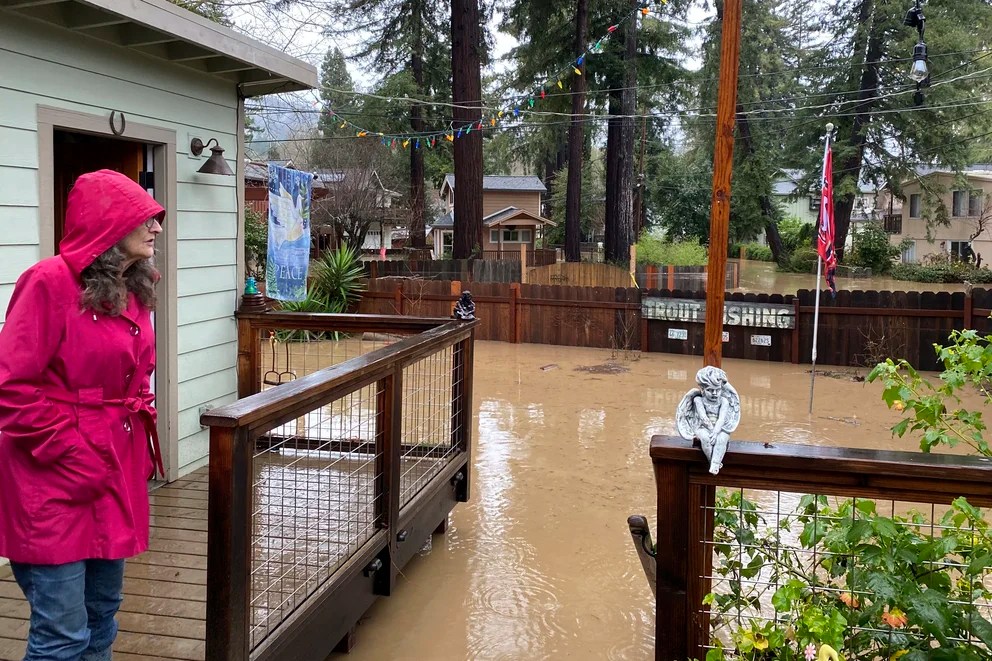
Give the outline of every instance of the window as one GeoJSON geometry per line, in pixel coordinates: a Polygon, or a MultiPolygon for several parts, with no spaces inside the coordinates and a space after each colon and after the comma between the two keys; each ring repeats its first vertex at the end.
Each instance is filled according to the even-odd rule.
{"type": "Polygon", "coordinates": [[[901,214],[886,214],[883,219],[884,230],[889,233],[896,234],[902,234],[902,218],[901,214]]]}
{"type": "Polygon", "coordinates": [[[810,212],[818,212],[820,208],[821,199],[821,195],[809,196],[809,208],[808,206],[810,212]]]}
{"type": "Polygon", "coordinates": [[[910,194],[909,207],[909,218],[921,218],[921,193],[910,194]]]}
{"type": "Polygon", "coordinates": [[[964,217],[967,211],[968,197],[968,192],[957,190],[952,192],[952,217],[964,217]]]}
{"type": "Polygon", "coordinates": [[[969,201],[968,216],[973,217],[978,217],[982,215],[983,197],[982,191],[971,191],[969,195],[969,201]]]}
{"type": "Polygon", "coordinates": [[[951,257],[958,259],[966,259],[970,256],[971,252],[970,242],[966,241],[950,241],[949,244],[951,257]]]}
{"type": "Polygon", "coordinates": [[[447,231],[443,231],[441,235],[442,243],[442,250],[450,250],[453,246],[453,232],[447,231]]]}
{"type": "MultiPolygon", "coordinates": [[[[531,229],[502,228],[502,243],[530,243],[532,234],[531,229]]],[[[492,229],[490,233],[490,243],[500,243],[500,229],[492,229]]]]}
{"type": "Polygon", "coordinates": [[[916,260],[916,242],[912,241],[905,249],[902,254],[902,259],[903,263],[914,263],[916,260]]]}

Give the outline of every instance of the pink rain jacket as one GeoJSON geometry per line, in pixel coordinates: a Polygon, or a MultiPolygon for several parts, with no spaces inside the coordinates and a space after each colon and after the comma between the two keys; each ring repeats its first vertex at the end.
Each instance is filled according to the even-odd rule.
{"type": "Polygon", "coordinates": [[[0,335],[0,555],[22,563],[60,564],[87,559],[120,559],[141,553],[148,547],[149,513],[147,481],[159,456],[149,379],[155,365],[154,335],[149,312],[132,294],[125,312],[116,318],[82,309],[80,271],[150,217],[162,217],[164,209],[136,183],[117,172],[105,170],[80,176],[68,197],[64,238],[59,245],[61,254],[36,263],[18,279],[0,335]]]}

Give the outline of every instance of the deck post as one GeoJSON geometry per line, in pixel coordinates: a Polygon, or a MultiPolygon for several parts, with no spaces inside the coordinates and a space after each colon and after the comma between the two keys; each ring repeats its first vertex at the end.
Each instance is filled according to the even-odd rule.
{"type": "Polygon", "coordinates": [[[249,658],[250,591],[251,573],[251,544],[249,532],[251,528],[251,490],[247,482],[251,473],[246,429],[213,426],[210,432],[206,632],[206,658],[212,661],[238,661],[249,658]]]}
{"type": "Polygon", "coordinates": [[[244,398],[261,390],[260,350],[260,339],[258,330],[250,319],[238,317],[237,322],[238,352],[237,365],[237,378],[238,398],[244,398]]]}
{"type": "Polygon", "coordinates": [[[456,497],[459,502],[467,502],[470,494],[471,471],[472,463],[471,453],[472,447],[472,404],[473,356],[474,328],[471,337],[456,344],[452,354],[452,399],[451,422],[451,442],[466,455],[466,473],[456,486],[456,497]]]}
{"type": "Polygon", "coordinates": [[[395,586],[397,571],[392,558],[396,557],[400,499],[400,488],[402,437],[402,378],[402,366],[397,366],[390,375],[381,381],[382,385],[377,394],[376,403],[377,436],[376,440],[377,466],[376,503],[377,527],[387,529],[389,543],[384,551],[385,557],[381,557],[383,568],[375,574],[374,589],[376,595],[389,596],[395,586]]]}
{"type": "Polygon", "coordinates": [[[657,577],[656,611],[660,616],[656,618],[655,657],[657,661],[667,661],[704,658],[710,630],[709,616],[703,609],[703,599],[709,589],[709,581],[704,578],[711,575],[712,547],[700,540],[712,539],[715,490],[713,486],[690,483],[689,462],[654,461],[654,470],[657,489],[658,514],[657,577]]]}

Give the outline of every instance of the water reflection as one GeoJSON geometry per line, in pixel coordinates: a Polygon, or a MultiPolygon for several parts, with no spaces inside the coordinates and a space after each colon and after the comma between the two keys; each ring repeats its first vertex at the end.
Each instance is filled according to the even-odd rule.
{"type": "MultiPolygon", "coordinates": [[[[378,601],[358,631],[358,645],[349,658],[359,660],[559,659],[647,659],[652,656],[654,613],[650,592],[629,538],[625,518],[636,511],[655,521],[655,488],[648,452],[650,435],[674,433],[673,413],[701,364],[698,358],[652,353],[622,364],[630,371],[620,374],[576,370],[609,362],[608,350],[479,342],[476,351],[475,387],[476,427],[471,503],[457,506],[447,537],[435,536],[432,551],[409,564],[393,597],[378,601]]],[[[893,439],[887,429],[899,419],[881,403],[879,387],[846,379],[818,378],[814,415],[808,415],[809,375],[805,366],[728,360],[723,365],[741,396],[743,417],[736,439],[891,449],[916,449],[912,439],[893,439]]]]}
{"type": "MultiPolygon", "coordinates": [[[[740,287],[732,291],[747,293],[794,294],[800,289],[813,289],[817,286],[815,274],[806,274],[779,272],[773,263],[748,260],[742,260],[740,271],[740,287]]],[[[918,291],[949,292],[966,291],[966,285],[958,283],[919,283],[895,280],[891,278],[874,276],[869,278],[836,277],[836,283],[838,290],[918,291]]]]}

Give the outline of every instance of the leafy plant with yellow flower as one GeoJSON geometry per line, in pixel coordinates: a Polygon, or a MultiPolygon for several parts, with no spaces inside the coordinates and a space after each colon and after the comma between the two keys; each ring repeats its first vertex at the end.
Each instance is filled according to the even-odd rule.
{"type": "Polygon", "coordinates": [[[897,659],[904,661],[989,659],[992,648],[992,628],[985,605],[992,602],[986,569],[992,559],[992,535],[981,511],[959,498],[933,525],[919,512],[883,517],[872,500],[840,500],[832,506],[825,496],[803,496],[794,509],[769,522],[758,505],[738,491],[717,494],[714,541],[717,590],[706,597],[717,635],[706,661],[738,658],[750,661],[818,659],[833,659],[832,653],[845,660],[897,659]]]}

